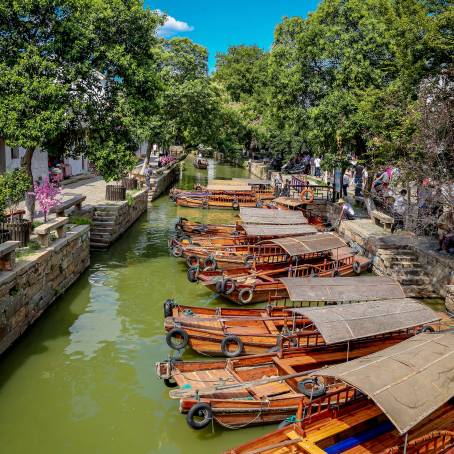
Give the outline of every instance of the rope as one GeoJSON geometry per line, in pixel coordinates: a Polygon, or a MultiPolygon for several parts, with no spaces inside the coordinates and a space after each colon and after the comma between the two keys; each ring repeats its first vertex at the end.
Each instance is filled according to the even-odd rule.
{"type": "MultiPolygon", "coordinates": [[[[263,409],[262,405],[261,406],[260,410],[258,413],[253,419],[244,424],[240,425],[233,426],[226,423],[221,422],[219,419],[216,419],[219,424],[224,427],[229,429],[234,430],[240,429],[248,426],[254,423],[262,414],[263,409]]],[[[269,400],[265,402],[269,405],[269,400]]],[[[262,401],[261,400],[261,404],[264,402],[262,401]]]]}

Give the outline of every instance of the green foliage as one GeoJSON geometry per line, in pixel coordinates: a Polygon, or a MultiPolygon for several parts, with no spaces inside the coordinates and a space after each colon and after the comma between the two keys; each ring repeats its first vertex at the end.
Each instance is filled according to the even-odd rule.
{"type": "Polygon", "coordinates": [[[92,220],[86,217],[80,216],[70,216],[69,221],[70,224],[79,225],[91,225],[93,224],[92,220]]]}
{"type": "Polygon", "coordinates": [[[18,169],[6,172],[2,175],[0,175],[0,209],[2,214],[6,208],[11,213],[17,210],[17,207],[21,201],[23,201],[25,197],[25,193],[29,190],[31,181],[29,175],[23,169],[18,169]]]}
{"type": "Polygon", "coordinates": [[[132,207],[134,205],[135,201],[135,200],[132,194],[131,193],[127,193],[126,196],[127,203],[129,207],[132,207]]]}
{"type": "Polygon", "coordinates": [[[158,41],[155,30],[165,20],[156,13],[144,8],[140,0],[63,0],[58,3],[48,0],[34,0],[26,1],[5,0],[0,6],[0,51],[2,58],[0,65],[0,134],[8,144],[24,146],[27,150],[24,165],[30,174],[33,151],[39,146],[56,154],[77,156],[82,153],[91,160],[108,181],[123,175],[135,164],[134,155],[145,119],[152,116],[160,87],[157,53],[158,41]]]}

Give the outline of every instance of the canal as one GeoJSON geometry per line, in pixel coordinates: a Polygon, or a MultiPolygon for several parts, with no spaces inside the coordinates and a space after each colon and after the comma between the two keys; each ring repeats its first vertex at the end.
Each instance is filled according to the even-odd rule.
{"type": "MultiPolygon", "coordinates": [[[[138,454],[162,452],[168,454],[206,452],[216,453],[269,431],[269,427],[226,431],[216,427],[214,434],[209,428],[197,433],[189,428],[178,410],[178,401],[169,400],[168,389],[155,376],[154,363],[167,358],[170,352],[163,335],[163,302],[170,297],[183,304],[200,305],[223,304],[201,286],[187,282],[185,264],[169,256],[166,242],[179,215],[209,222],[230,222],[233,216],[231,211],[206,211],[178,208],[165,195],[155,202],[149,211],[107,252],[93,255],[90,268],[0,360],[0,452],[5,454],[36,453],[56,454],[107,453],[138,454]]],[[[188,161],[179,186],[191,189],[196,182],[206,183],[208,178],[246,177],[246,170],[210,162],[209,170],[196,170],[188,161]]]]}

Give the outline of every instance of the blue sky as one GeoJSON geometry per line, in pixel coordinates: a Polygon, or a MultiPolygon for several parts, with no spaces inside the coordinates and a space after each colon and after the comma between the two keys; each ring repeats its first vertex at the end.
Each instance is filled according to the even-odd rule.
{"type": "Polygon", "coordinates": [[[274,29],[284,16],[299,16],[306,17],[308,12],[315,10],[319,1],[314,0],[176,0],[145,0],[147,6],[167,13],[170,17],[163,32],[168,36],[185,36],[208,48],[210,70],[214,68],[216,52],[225,52],[230,45],[246,44],[251,45],[255,44],[267,50],[272,45],[274,29]]]}

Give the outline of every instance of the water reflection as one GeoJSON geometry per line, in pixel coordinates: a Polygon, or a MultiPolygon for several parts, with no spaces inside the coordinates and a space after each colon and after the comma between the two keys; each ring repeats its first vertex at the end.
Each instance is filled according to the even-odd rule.
{"type": "Polygon", "coordinates": [[[69,329],[69,343],[64,352],[73,359],[75,358],[88,360],[92,358],[102,346],[109,342],[113,342],[121,335],[121,318],[117,315],[118,305],[118,295],[114,288],[108,284],[114,281],[118,274],[112,270],[108,271],[103,265],[102,267],[94,267],[95,271],[90,274],[89,281],[91,285],[90,294],[90,302],[84,313],[80,315],[69,329]]]}

